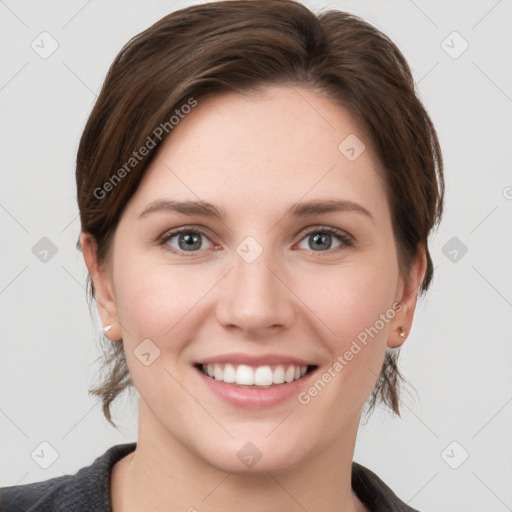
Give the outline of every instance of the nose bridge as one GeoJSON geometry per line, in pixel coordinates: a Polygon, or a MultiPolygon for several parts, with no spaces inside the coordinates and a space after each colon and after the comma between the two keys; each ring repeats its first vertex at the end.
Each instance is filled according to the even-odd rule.
{"type": "Polygon", "coordinates": [[[236,325],[246,331],[252,331],[287,324],[291,321],[292,311],[292,305],[290,301],[290,292],[278,276],[280,266],[273,256],[273,252],[270,248],[265,249],[253,240],[247,239],[237,247],[234,257],[234,267],[229,276],[225,298],[219,308],[219,320],[225,325],[236,325]]]}

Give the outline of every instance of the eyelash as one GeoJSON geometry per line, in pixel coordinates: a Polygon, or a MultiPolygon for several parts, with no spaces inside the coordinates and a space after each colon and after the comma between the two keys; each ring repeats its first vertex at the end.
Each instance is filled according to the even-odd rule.
{"type": "MultiPolygon", "coordinates": [[[[317,226],[312,228],[304,234],[300,240],[301,241],[313,234],[328,234],[333,235],[341,241],[341,245],[337,247],[323,251],[312,251],[312,252],[321,254],[326,253],[329,255],[333,253],[333,251],[340,250],[346,247],[352,247],[354,244],[353,238],[343,231],[336,228],[325,226],[317,226]]],[[[182,255],[186,254],[188,252],[192,254],[201,252],[201,250],[197,251],[184,251],[171,248],[168,244],[169,240],[183,233],[201,235],[211,241],[205,233],[197,229],[193,228],[182,227],[177,229],[172,230],[165,233],[159,238],[159,243],[172,253],[182,255]]]]}

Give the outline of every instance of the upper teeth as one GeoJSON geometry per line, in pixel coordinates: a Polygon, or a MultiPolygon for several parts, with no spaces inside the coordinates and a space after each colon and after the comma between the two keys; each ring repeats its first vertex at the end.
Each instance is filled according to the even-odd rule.
{"type": "Polygon", "coordinates": [[[245,385],[268,386],[274,384],[288,383],[298,379],[305,375],[307,371],[307,366],[287,365],[289,366],[278,365],[273,369],[269,366],[265,366],[253,367],[245,365],[234,365],[229,363],[224,365],[214,364],[202,365],[202,371],[214,379],[228,383],[235,383],[241,385],[245,385]]]}

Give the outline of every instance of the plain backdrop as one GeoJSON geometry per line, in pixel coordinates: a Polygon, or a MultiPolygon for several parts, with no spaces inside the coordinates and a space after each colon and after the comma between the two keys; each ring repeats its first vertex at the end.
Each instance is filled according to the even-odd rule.
{"type": "MultiPolygon", "coordinates": [[[[419,302],[413,329],[402,351],[401,368],[415,388],[405,394],[401,420],[380,409],[360,431],[354,458],[376,472],[401,498],[422,511],[497,512],[512,510],[512,355],[511,332],[512,304],[512,72],[512,4],[510,0],[453,1],[431,0],[304,1],[312,9],[339,8],[359,15],[389,35],[404,53],[414,72],[419,92],[437,128],[445,158],[446,206],[443,224],[430,240],[436,275],[431,291],[419,302]]],[[[114,444],[136,441],[137,425],[136,397],[125,394],[113,411],[121,430],[114,430],[103,417],[100,404],[86,393],[97,377],[97,327],[89,315],[85,292],[86,267],[75,245],[80,230],[73,170],[79,138],[111,61],[126,41],[171,11],[198,2],[66,0],[47,2],[7,0],[0,2],[0,37],[1,167],[0,214],[2,243],[0,281],[1,334],[0,375],[0,486],[28,483],[78,471],[114,444]],[[56,460],[45,470],[34,455],[43,449],[56,460]],[[41,246],[48,250],[47,261],[41,261],[41,246]]]]}

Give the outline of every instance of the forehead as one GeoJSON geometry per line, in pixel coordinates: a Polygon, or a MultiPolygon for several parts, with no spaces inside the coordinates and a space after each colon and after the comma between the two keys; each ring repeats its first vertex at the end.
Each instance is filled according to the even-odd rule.
{"type": "Polygon", "coordinates": [[[198,105],[188,114],[184,116],[163,143],[140,185],[134,201],[139,209],[148,201],[160,196],[173,197],[177,199],[200,199],[232,205],[250,206],[257,211],[284,202],[289,203],[317,197],[342,197],[348,200],[382,202],[384,195],[384,187],[376,159],[371,154],[371,146],[347,110],[313,90],[295,87],[273,86],[247,96],[233,92],[217,94],[198,101],[198,105]]]}

